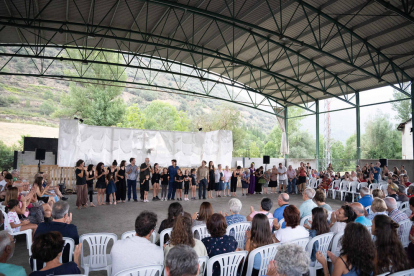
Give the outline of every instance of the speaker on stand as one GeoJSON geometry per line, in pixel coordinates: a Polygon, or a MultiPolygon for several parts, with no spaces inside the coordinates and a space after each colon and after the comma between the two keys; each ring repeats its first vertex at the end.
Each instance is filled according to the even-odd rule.
{"type": "Polygon", "coordinates": [[[388,159],[379,159],[380,165],[381,163],[380,167],[384,168],[382,167],[386,166],[388,167],[388,159]]]}
{"type": "Polygon", "coordinates": [[[263,156],[263,164],[265,164],[265,172],[267,169],[267,164],[270,164],[270,156],[263,156]]]}
{"type": "Polygon", "coordinates": [[[45,155],[46,151],[47,150],[43,149],[36,148],[35,151],[35,160],[36,160],[40,161],[38,163],[38,172],[40,172],[40,167],[41,161],[45,160],[45,155]]]}

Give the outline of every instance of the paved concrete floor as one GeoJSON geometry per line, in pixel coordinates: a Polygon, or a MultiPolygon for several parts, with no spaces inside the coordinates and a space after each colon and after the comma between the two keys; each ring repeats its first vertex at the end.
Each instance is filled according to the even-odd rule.
{"type": "MultiPolygon", "coordinates": [[[[168,205],[173,201],[160,201],[145,203],[140,202],[136,203],[132,201],[115,205],[107,205],[84,209],[77,210],[75,205],[76,201],[76,195],[70,195],[68,201],[70,205],[70,211],[73,215],[73,222],[77,227],[79,234],[106,232],[111,233],[115,233],[119,240],[123,232],[134,230],[135,219],[140,212],[144,210],[155,212],[158,216],[157,229],[163,219],[167,218],[168,205]]],[[[273,201],[272,213],[277,207],[277,194],[241,196],[240,190],[238,195],[243,204],[241,215],[248,215],[250,211],[250,206],[254,206],[255,210],[260,210],[260,202],[263,197],[270,197],[273,201]]],[[[16,249],[13,257],[9,262],[16,265],[23,266],[29,275],[31,271],[28,261],[28,251],[25,245],[25,237],[19,236],[16,243],[16,249]]],[[[228,203],[230,197],[209,199],[213,206],[214,212],[229,212],[228,203]]],[[[192,214],[198,210],[202,200],[197,200],[193,201],[180,201],[185,211],[192,214]]],[[[299,207],[302,202],[301,195],[292,195],[289,203],[299,207]]],[[[341,201],[337,200],[327,199],[327,203],[335,210],[341,206],[341,201]]],[[[104,270],[99,272],[91,272],[90,275],[107,275],[104,270]]],[[[96,195],[94,199],[96,202],[96,195]]],[[[86,249],[86,252],[90,251],[86,249]]]]}

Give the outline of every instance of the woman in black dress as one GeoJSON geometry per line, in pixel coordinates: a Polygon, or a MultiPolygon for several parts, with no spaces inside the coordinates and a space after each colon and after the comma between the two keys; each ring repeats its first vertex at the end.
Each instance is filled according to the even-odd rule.
{"type": "MultiPolygon", "coordinates": [[[[117,179],[116,181],[116,174],[118,170],[117,163],[117,162],[118,161],[114,160],[111,167],[109,167],[109,172],[112,173],[113,177],[113,181],[116,183],[117,179]]],[[[110,202],[109,198],[109,194],[107,192],[106,197],[106,204],[109,204],[110,202]]]]}
{"type": "Polygon", "coordinates": [[[125,160],[122,160],[120,164],[119,170],[117,171],[116,176],[116,199],[118,203],[122,201],[124,203],[126,199],[126,180],[127,176],[125,172],[125,168],[126,162],[125,160]]]}
{"type": "Polygon", "coordinates": [[[89,199],[90,203],[90,207],[95,207],[95,205],[93,203],[93,184],[95,177],[95,172],[93,164],[89,164],[87,170],[86,179],[86,183],[87,183],[89,199]]]}
{"type": "Polygon", "coordinates": [[[159,189],[161,175],[158,163],[154,163],[154,168],[151,180],[152,181],[153,189],[153,199],[151,200],[156,201],[161,199],[158,196],[158,195],[160,188],[159,189]]]}
{"type": "Polygon", "coordinates": [[[234,171],[233,172],[231,178],[231,183],[230,190],[232,194],[233,197],[237,197],[236,196],[237,185],[238,177],[241,176],[241,166],[237,166],[237,169],[234,171]]]}
{"type": "Polygon", "coordinates": [[[260,168],[256,170],[256,174],[255,181],[256,181],[255,186],[255,193],[257,194],[261,194],[262,190],[262,186],[259,182],[259,181],[263,176],[263,167],[261,166],[262,167],[258,167],[260,168]]]}
{"type": "Polygon", "coordinates": [[[209,164],[209,179],[207,191],[208,191],[208,198],[210,199],[214,198],[212,196],[212,193],[215,188],[215,170],[214,166],[213,161],[210,161],[209,164]]]}
{"type": "Polygon", "coordinates": [[[183,186],[184,176],[181,170],[182,169],[178,169],[177,171],[177,175],[175,177],[176,192],[177,200],[182,201],[182,190],[183,186]]]}
{"type": "Polygon", "coordinates": [[[98,188],[98,193],[97,198],[98,206],[103,204],[104,197],[105,193],[106,186],[106,182],[105,178],[108,173],[108,171],[106,171],[104,167],[104,163],[100,162],[96,167],[95,176],[97,180],[96,185],[97,190],[98,188]]]}

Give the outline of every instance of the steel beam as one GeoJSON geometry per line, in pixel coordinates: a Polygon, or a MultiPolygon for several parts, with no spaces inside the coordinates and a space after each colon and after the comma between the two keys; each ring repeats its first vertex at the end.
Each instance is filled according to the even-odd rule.
{"type": "MultiPolygon", "coordinates": [[[[382,0],[375,0],[376,2],[386,8],[393,12],[398,14],[399,15],[412,23],[414,23],[414,17],[411,16],[412,11],[411,9],[411,13],[407,13],[394,6],[389,2],[382,0]]],[[[407,6],[409,2],[410,4],[410,1],[407,1],[407,6]]],[[[400,1],[403,2],[403,0],[400,1]]]]}
{"type": "Polygon", "coordinates": [[[357,157],[357,164],[359,164],[359,160],[361,159],[361,137],[360,118],[360,103],[359,92],[356,92],[355,97],[356,95],[356,143],[357,149],[356,147],[357,157]]]}
{"type": "Polygon", "coordinates": [[[316,160],[316,168],[318,172],[319,170],[319,138],[319,113],[319,100],[317,100],[315,101],[316,107],[316,156],[315,154],[316,160]]]}

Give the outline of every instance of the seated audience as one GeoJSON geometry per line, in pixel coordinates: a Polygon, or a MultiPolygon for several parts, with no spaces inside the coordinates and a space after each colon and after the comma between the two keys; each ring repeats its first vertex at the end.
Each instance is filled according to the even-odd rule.
{"type": "Polygon", "coordinates": [[[385,197],[391,197],[395,199],[397,201],[398,201],[398,197],[397,192],[399,191],[398,186],[397,184],[391,183],[393,184],[388,184],[387,191],[388,195],[385,197]]]}
{"type": "Polygon", "coordinates": [[[387,205],[386,205],[384,200],[380,198],[376,197],[373,200],[371,207],[371,211],[369,215],[368,213],[367,219],[371,220],[372,221],[375,216],[381,214],[387,215],[387,205]]]}
{"type": "MultiPolygon", "coordinates": [[[[238,243],[233,236],[226,235],[227,224],[225,219],[223,215],[215,213],[208,219],[207,224],[207,229],[211,236],[205,238],[201,240],[206,247],[209,258],[213,257],[220,254],[229,253],[233,252],[237,250],[238,243]]],[[[213,264],[213,276],[220,276],[220,267],[218,263],[213,264]]]]}
{"type": "Polygon", "coordinates": [[[346,226],[349,222],[353,222],[356,218],[356,215],[352,208],[348,205],[344,205],[336,211],[331,214],[330,229],[330,231],[336,234],[344,231],[346,226]]]}
{"type": "MultiPolygon", "coordinates": [[[[398,209],[396,200],[393,198],[388,198],[388,197],[384,199],[384,200],[387,207],[388,215],[394,222],[398,223],[404,220],[408,220],[408,216],[403,212],[398,209]]],[[[404,229],[404,226],[400,226],[397,232],[399,237],[401,237],[404,229]]]]}
{"type": "Polygon", "coordinates": [[[13,183],[13,177],[10,173],[6,173],[6,175],[4,177],[4,181],[2,185],[2,190],[0,192],[0,201],[4,201],[6,194],[7,189],[11,187],[12,187],[13,183]]]}
{"type": "MultiPolygon", "coordinates": [[[[14,237],[10,235],[7,230],[2,230],[4,231],[0,231],[0,274],[4,274],[6,276],[12,275],[15,276],[27,276],[24,268],[23,267],[7,263],[12,257],[14,253],[15,248],[15,244],[14,237]]],[[[0,211],[0,222],[3,222],[4,219],[0,211]]]]}
{"type": "Polygon", "coordinates": [[[279,246],[274,260],[270,261],[269,263],[267,275],[270,276],[297,276],[306,275],[309,270],[310,259],[307,253],[300,245],[287,243],[279,246]]]}
{"type": "Polygon", "coordinates": [[[207,256],[207,252],[206,248],[202,242],[198,239],[194,239],[192,229],[192,219],[190,214],[184,211],[183,215],[179,214],[173,227],[169,243],[164,245],[164,256],[168,256],[167,255],[171,249],[178,245],[185,245],[189,246],[194,249],[198,256],[198,257],[207,256]]]}
{"type": "Polygon", "coordinates": [[[210,202],[203,202],[200,206],[198,214],[197,212],[194,213],[192,217],[193,221],[193,226],[202,225],[207,224],[208,219],[210,218],[213,213],[214,213],[213,208],[210,202]]]}
{"type": "Polygon", "coordinates": [[[384,192],[380,189],[374,189],[372,192],[372,196],[373,198],[377,198],[384,199],[385,197],[385,196],[384,192]]]}
{"type": "Polygon", "coordinates": [[[285,222],[286,227],[281,229],[280,225],[276,219],[272,222],[276,230],[275,235],[277,242],[287,242],[298,239],[305,238],[309,237],[309,232],[302,226],[300,226],[300,213],[297,207],[293,205],[290,205],[285,208],[283,215],[285,222]]]}
{"type": "MultiPolygon", "coordinates": [[[[410,242],[407,249],[407,253],[410,263],[410,267],[414,267],[414,225],[412,225],[410,231],[409,236],[410,242]]],[[[410,220],[414,222],[414,198],[410,198],[409,203],[409,207],[412,213],[409,217],[410,220]]]]}
{"type": "Polygon", "coordinates": [[[400,184],[399,177],[399,173],[397,174],[393,174],[392,177],[392,182],[398,185],[400,184]]]}
{"type": "Polygon", "coordinates": [[[235,198],[231,198],[233,199],[230,199],[228,205],[229,205],[230,215],[227,215],[227,213],[224,213],[227,225],[229,226],[230,225],[236,223],[246,222],[246,217],[239,214],[242,208],[242,203],[239,199],[235,198]]]}
{"type": "Polygon", "coordinates": [[[311,188],[307,188],[303,191],[302,196],[303,202],[299,208],[300,214],[300,218],[311,215],[312,209],[318,206],[313,202],[313,199],[315,195],[315,190],[311,188]]]}
{"type": "Polygon", "coordinates": [[[157,214],[143,210],[136,219],[135,226],[136,236],[123,240],[119,240],[115,242],[111,250],[112,266],[112,276],[123,270],[137,266],[156,265],[162,265],[164,261],[163,249],[160,247],[150,242],[149,239],[155,229],[157,222],[157,214]]]}
{"type": "MultiPolygon", "coordinates": [[[[174,226],[177,216],[183,212],[183,208],[181,204],[177,202],[174,202],[170,204],[168,208],[168,212],[167,219],[165,219],[161,222],[158,232],[159,235],[163,230],[170,228],[174,228],[172,227],[174,226]]],[[[169,236],[167,234],[164,240],[165,244],[169,239],[169,236]]],[[[159,244],[159,241],[156,243],[159,244]]]]}
{"type": "MultiPolygon", "coordinates": [[[[289,204],[289,195],[286,193],[280,193],[278,197],[278,202],[279,208],[275,209],[273,216],[275,218],[279,221],[282,219],[283,219],[283,214],[284,210],[289,204]]],[[[282,228],[285,228],[285,223],[282,224],[284,225],[281,225],[282,228]]]]}
{"type": "Polygon", "coordinates": [[[357,217],[355,220],[356,223],[359,223],[367,227],[373,226],[372,225],[372,221],[365,217],[365,210],[364,206],[360,203],[354,202],[355,203],[351,203],[350,205],[354,211],[357,217]]]}
{"type": "Polygon", "coordinates": [[[330,187],[332,181],[329,175],[329,174],[325,173],[320,184],[317,188],[317,189],[321,189],[327,191],[330,187]]]}
{"type": "Polygon", "coordinates": [[[315,202],[318,207],[321,207],[327,210],[328,211],[332,211],[332,209],[330,205],[326,204],[326,201],[325,203],[326,198],[325,193],[321,190],[316,190],[314,198],[313,198],[315,202]]]}
{"type": "Polygon", "coordinates": [[[385,215],[378,215],[373,220],[372,229],[372,233],[376,238],[375,240],[376,256],[374,264],[375,268],[374,275],[383,274],[381,273],[389,272],[393,273],[409,269],[409,262],[405,251],[397,234],[397,228],[399,228],[399,224],[394,221],[389,217],[385,215]]]}
{"type": "Polygon", "coordinates": [[[361,198],[357,201],[365,207],[371,206],[373,199],[370,195],[370,189],[367,187],[362,187],[360,190],[360,194],[361,198]]]}
{"type": "MultiPolygon", "coordinates": [[[[330,230],[328,222],[328,211],[325,209],[321,207],[317,207],[313,209],[312,210],[312,216],[311,227],[307,224],[305,224],[305,228],[309,229],[309,236],[310,238],[314,238],[315,236],[324,234],[329,232],[330,230]]],[[[319,243],[320,242],[316,241],[313,246],[312,252],[311,255],[311,266],[314,266],[316,261],[316,252],[318,251],[319,247],[319,243]]]]}
{"type": "MultiPolygon", "coordinates": [[[[328,255],[334,264],[334,269],[332,275],[345,275],[349,276],[353,275],[358,276],[366,276],[373,275],[374,269],[375,248],[372,239],[371,235],[365,226],[357,223],[349,222],[345,229],[344,234],[341,240],[342,248],[339,258],[328,251],[328,255]]],[[[323,265],[324,275],[330,275],[326,259],[319,250],[316,254],[316,259],[323,265]]]]}
{"type": "Polygon", "coordinates": [[[377,181],[374,177],[374,173],[370,172],[372,173],[369,173],[369,177],[366,182],[367,182],[369,186],[371,184],[377,183],[377,181]]]}
{"type": "Polygon", "coordinates": [[[398,190],[397,195],[398,197],[398,201],[403,202],[408,202],[409,200],[409,199],[405,192],[406,188],[404,185],[398,185],[398,190]]]}
{"type": "Polygon", "coordinates": [[[37,276],[60,275],[66,275],[81,274],[80,267],[81,244],[79,244],[75,247],[74,254],[74,261],[65,263],[64,264],[60,263],[59,259],[62,254],[62,252],[64,245],[64,241],[60,232],[52,231],[47,233],[39,235],[35,238],[32,246],[33,258],[37,260],[41,260],[47,264],[44,267],[38,271],[30,273],[30,276],[37,276]]]}
{"type": "Polygon", "coordinates": [[[35,232],[38,226],[36,224],[32,224],[29,220],[24,220],[20,221],[20,220],[17,213],[17,209],[19,205],[19,201],[17,199],[14,199],[10,200],[5,208],[5,210],[7,214],[7,218],[9,225],[6,224],[4,230],[6,230],[10,231],[14,233],[30,229],[33,230],[33,234],[35,232]],[[8,228],[10,225],[10,229],[8,228]]]}
{"type": "Polygon", "coordinates": [[[402,185],[406,187],[410,186],[411,184],[412,183],[408,181],[408,175],[406,174],[404,174],[402,178],[401,186],[402,185]]]}
{"type": "Polygon", "coordinates": [[[252,205],[250,209],[250,214],[246,217],[247,221],[252,221],[253,217],[257,214],[262,213],[260,214],[264,214],[269,218],[273,218],[273,215],[270,211],[272,207],[273,203],[271,199],[269,198],[264,198],[261,200],[261,204],[260,211],[255,211],[252,205]]]}
{"type": "Polygon", "coordinates": [[[410,198],[414,196],[414,185],[410,185],[408,188],[407,193],[408,197],[410,198]]]}
{"type": "MultiPolygon", "coordinates": [[[[262,214],[258,214],[253,217],[251,229],[246,231],[247,239],[245,247],[246,251],[250,252],[262,246],[268,245],[276,242],[276,239],[274,235],[273,236],[269,227],[269,221],[266,215],[262,214]]],[[[256,254],[255,256],[248,256],[249,258],[254,257],[253,269],[252,276],[256,276],[259,275],[261,264],[262,259],[260,254],[256,254]]]]}
{"type": "Polygon", "coordinates": [[[197,253],[190,247],[186,245],[178,245],[171,249],[169,253],[166,257],[165,264],[165,268],[166,276],[193,276],[198,275],[200,270],[199,266],[197,253]]]}

